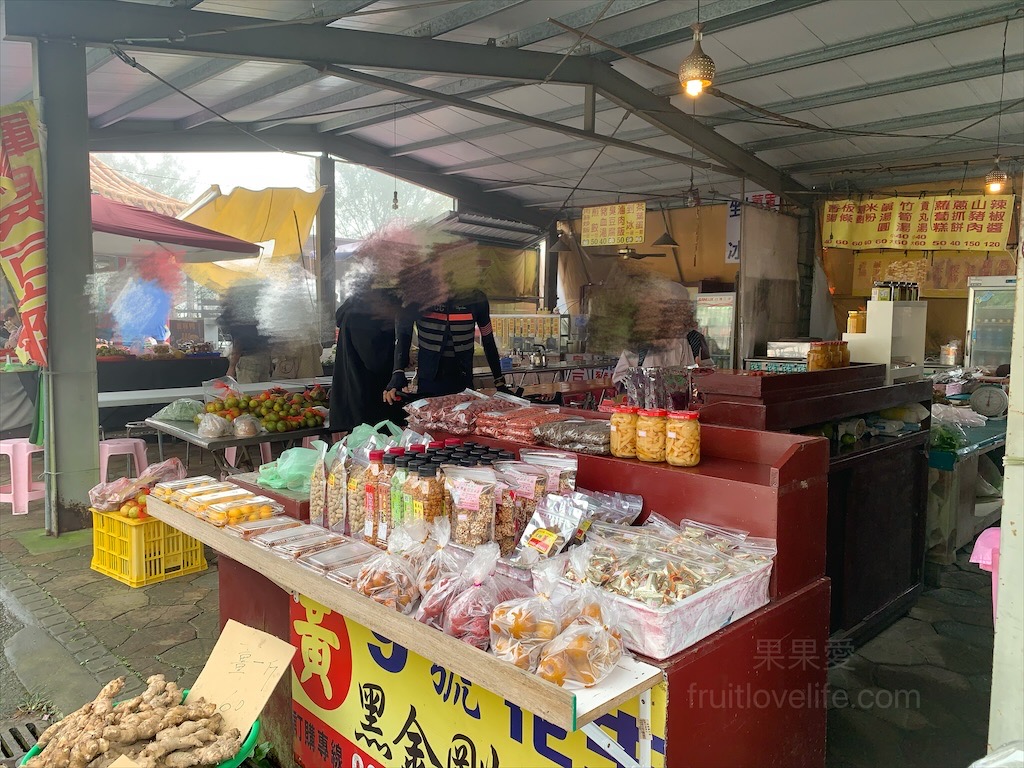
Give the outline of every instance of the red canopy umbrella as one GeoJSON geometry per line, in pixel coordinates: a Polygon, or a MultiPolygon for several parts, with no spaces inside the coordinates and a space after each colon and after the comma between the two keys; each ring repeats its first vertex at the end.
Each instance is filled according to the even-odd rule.
{"type": "Polygon", "coordinates": [[[95,194],[91,198],[94,255],[126,258],[151,256],[154,252],[165,252],[173,255],[181,262],[194,263],[249,258],[260,255],[261,246],[158,213],[116,202],[95,194]]]}

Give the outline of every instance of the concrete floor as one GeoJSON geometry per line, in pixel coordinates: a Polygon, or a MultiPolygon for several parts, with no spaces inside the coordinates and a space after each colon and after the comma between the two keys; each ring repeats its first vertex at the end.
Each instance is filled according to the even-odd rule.
{"type": "MultiPolygon", "coordinates": [[[[212,648],[218,633],[218,588],[215,556],[208,550],[209,570],[135,590],[90,570],[90,545],[33,556],[14,536],[20,531],[42,528],[42,508],[37,502],[28,516],[14,517],[4,508],[0,538],[0,584],[7,608],[23,619],[0,618],[0,638],[14,658],[14,671],[35,693],[59,700],[70,708],[72,698],[91,699],[98,687],[117,674],[127,674],[134,688],[148,675],[160,671],[186,685],[194,680],[212,648]]],[[[936,584],[930,586],[909,613],[830,672],[829,680],[833,693],[828,718],[827,768],[876,768],[883,766],[914,768],[963,768],[985,753],[991,676],[993,634],[989,575],[968,562],[969,546],[952,566],[937,569],[936,584]]],[[[0,719],[9,716],[25,689],[0,665],[0,719]]],[[[190,474],[214,473],[208,453],[201,459],[194,454],[190,474]]],[[[177,443],[167,453],[183,458],[182,444],[177,443]]]]}

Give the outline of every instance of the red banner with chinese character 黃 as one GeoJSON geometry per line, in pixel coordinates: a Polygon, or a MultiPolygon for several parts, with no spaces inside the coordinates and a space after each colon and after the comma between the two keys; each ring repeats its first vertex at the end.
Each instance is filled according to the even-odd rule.
{"type": "Polygon", "coordinates": [[[45,365],[47,361],[47,276],[42,161],[38,118],[33,102],[21,102],[0,107],[0,226],[0,265],[13,291],[22,322],[22,329],[16,344],[19,358],[45,365]]]}
{"type": "Polygon", "coordinates": [[[936,196],[916,198],[904,197],[834,200],[824,203],[822,241],[825,247],[871,250],[875,249],[993,251],[1005,250],[1010,232],[1014,200],[1014,195],[936,196]]]}

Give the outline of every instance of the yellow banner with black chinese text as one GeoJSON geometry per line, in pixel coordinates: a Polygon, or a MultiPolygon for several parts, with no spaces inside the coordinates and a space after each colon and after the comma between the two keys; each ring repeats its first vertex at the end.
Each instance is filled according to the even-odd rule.
{"type": "Polygon", "coordinates": [[[645,239],[646,205],[641,202],[583,208],[580,243],[585,247],[589,246],[626,245],[643,244],[645,239]]]}
{"type": "MultiPolygon", "coordinates": [[[[301,650],[291,663],[295,760],[304,768],[414,766],[429,768],[554,768],[560,766],[614,767],[618,765],[581,731],[569,733],[468,680],[308,598],[302,597],[291,604],[291,643],[301,650]]],[[[596,721],[635,759],[639,740],[637,699],[596,721]]],[[[652,691],[653,766],[664,768],[667,687],[663,682],[652,691]]]]}
{"type": "Polygon", "coordinates": [[[1014,195],[934,196],[917,198],[903,197],[833,200],[825,202],[823,216],[822,245],[826,247],[866,250],[878,249],[992,251],[1005,250],[1010,232],[1014,201],[1014,195]]]}

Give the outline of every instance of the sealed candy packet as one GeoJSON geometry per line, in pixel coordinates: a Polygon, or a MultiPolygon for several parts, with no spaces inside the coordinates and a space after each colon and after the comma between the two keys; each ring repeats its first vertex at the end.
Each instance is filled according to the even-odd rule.
{"type": "Polygon", "coordinates": [[[559,563],[548,561],[534,568],[534,585],[537,595],[503,602],[495,607],[491,617],[490,628],[491,651],[495,656],[528,671],[535,672],[544,645],[554,639],[562,629],[562,608],[560,603],[553,599],[553,592],[559,581],[561,570],[559,563]]]}

